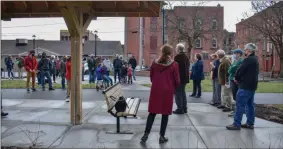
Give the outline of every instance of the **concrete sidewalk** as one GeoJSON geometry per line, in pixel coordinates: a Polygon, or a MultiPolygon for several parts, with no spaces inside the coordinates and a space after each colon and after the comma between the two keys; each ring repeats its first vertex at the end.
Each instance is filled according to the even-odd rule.
{"type": "Polygon", "coordinates": [[[104,101],[83,101],[83,125],[71,126],[69,121],[70,117],[69,104],[59,100],[25,99],[3,99],[4,110],[10,113],[6,118],[2,118],[2,146],[14,146],[27,147],[31,145],[31,142],[36,142],[38,147],[47,148],[47,147],[54,148],[270,148],[283,148],[283,125],[267,121],[260,119],[256,119],[255,130],[228,131],[225,127],[233,122],[232,118],[227,117],[227,113],[222,112],[216,108],[206,104],[200,103],[188,104],[188,115],[174,115],[170,116],[166,135],[169,139],[169,143],[162,145],[158,145],[159,132],[159,128],[161,120],[161,116],[157,116],[153,128],[146,146],[139,145],[139,143],[144,131],[147,114],[147,102],[142,102],[138,114],[138,119],[127,118],[127,119],[121,118],[121,129],[135,132],[128,135],[106,134],[107,131],[111,131],[116,129],[116,119],[106,112],[107,107],[104,101]]]}

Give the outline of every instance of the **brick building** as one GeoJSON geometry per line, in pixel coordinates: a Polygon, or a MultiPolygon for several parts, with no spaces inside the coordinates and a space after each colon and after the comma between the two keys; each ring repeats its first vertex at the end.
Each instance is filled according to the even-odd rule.
{"type": "MultiPolygon", "coordinates": [[[[220,48],[222,48],[223,42],[223,35],[218,35],[223,32],[224,21],[224,7],[219,5],[215,6],[203,6],[199,7],[189,6],[178,6],[174,7],[173,11],[179,18],[183,20],[183,23],[187,23],[186,27],[190,28],[190,20],[196,16],[191,16],[187,14],[195,14],[197,10],[197,20],[200,26],[205,29],[204,33],[205,39],[200,38],[196,41],[193,50],[192,48],[191,58],[196,53],[202,53],[204,61],[204,71],[207,72],[210,70],[209,65],[209,54],[216,52],[220,48]]],[[[159,17],[151,17],[143,18],[143,26],[144,30],[143,39],[143,56],[144,62],[146,66],[150,66],[153,60],[156,59],[159,54],[159,48],[163,45],[162,28],[162,12],[159,17]]],[[[125,45],[127,54],[133,54],[139,61],[139,18],[126,18],[125,25],[126,35],[125,45]]],[[[170,23],[169,19],[173,20],[175,16],[172,15],[172,11],[165,10],[166,17],[165,24],[165,43],[168,43],[175,47],[178,42],[182,42],[186,43],[184,39],[180,38],[180,34],[176,31],[176,27],[171,24],[170,23]]],[[[181,22],[178,26],[183,24],[181,22]]],[[[175,56],[175,49],[174,54],[175,56]]]]}
{"type": "MultiPolygon", "coordinates": [[[[273,74],[278,74],[280,71],[280,58],[273,44],[269,39],[268,37],[261,33],[264,31],[266,32],[269,30],[265,28],[270,28],[270,30],[276,29],[276,26],[276,25],[281,24],[281,26],[283,26],[283,19],[281,20],[282,22],[278,22],[280,19],[276,18],[278,19],[270,20],[275,17],[275,15],[268,12],[273,12],[268,10],[271,8],[268,8],[246,19],[242,19],[239,23],[236,24],[236,37],[235,41],[237,45],[241,48],[245,48],[244,47],[245,44],[251,42],[256,44],[258,48],[257,54],[259,61],[260,72],[273,72],[273,74]],[[263,27],[261,32],[257,29],[255,29],[254,23],[259,24],[263,27]],[[266,20],[263,20],[261,15],[268,15],[266,14],[270,15],[270,19],[266,20]],[[278,23],[276,23],[272,24],[273,20],[274,21],[278,23]],[[270,22],[266,24],[266,21],[270,22]]],[[[283,3],[283,2],[281,2],[277,3],[282,5],[283,3]]],[[[269,16],[265,16],[263,17],[267,17],[269,16]]],[[[278,27],[277,29],[280,30],[278,27]]]]}

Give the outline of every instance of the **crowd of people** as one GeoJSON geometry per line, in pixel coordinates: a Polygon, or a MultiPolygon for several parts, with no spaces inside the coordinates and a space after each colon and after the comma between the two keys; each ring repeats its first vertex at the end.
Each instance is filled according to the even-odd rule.
{"type": "MultiPolygon", "coordinates": [[[[177,55],[172,59],[173,47],[167,44],[161,48],[161,55],[152,64],[150,71],[150,79],[152,83],[150,94],[148,109],[149,114],[147,118],[146,126],[143,137],[141,139],[141,143],[146,143],[148,138],[155,118],[157,114],[162,114],[159,143],[164,143],[169,140],[165,136],[166,129],[168,122],[169,115],[173,114],[183,114],[187,113],[187,100],[185,92],[185,88],[189,80],[193,80],[193,93],[189,96],[199,98],[201,97],[201,81],[204,80],[203,64],[201,54],[195,54],[194,61],[190,72],[189,73],[190,63],[189,59],[185,53],[185,46],[182,44],[177,44],[176,49],[177,55]],[[175,96],[175,102],[178,108],[173,112],[173,106],[174,94],[175,96]]],[[[229,130],[239,130],[242,128],[254,129],[255,112],[254,105],[254,95],[257,88],[259,68],[258,61],[255,52],[257,48],[255,44],[249,43],[245,45],[244,51],[240,49],[236,49],[232,51],[233,54],[231,59],[227,56],[223,50],[219,50],[210,56],[212,60],[210,64],[212,69],[210,77],[213,83],[213,95],[211,105],[223,110],[223,112],[230,112],[228,116],[234,116],[234,123],[226,127],[229,130]],[[246,124],[241,124],[243,113],[246,113],[247,119],[246,124]],[[233,109],[232,98],[236,101],[236,107],[233,109]],[[244,53],[246,58],[242,57],[244,53]]]]}

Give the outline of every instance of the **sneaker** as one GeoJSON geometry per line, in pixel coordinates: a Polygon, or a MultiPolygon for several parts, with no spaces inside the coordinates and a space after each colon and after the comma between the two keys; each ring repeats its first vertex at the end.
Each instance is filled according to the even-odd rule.
{"type": "Polygon", "coordinates": [[[193,94],[191,94],[190,97],[195,97],[195,95],[193,94]]]}
{"type": "Polygon", "coordinates": [[[219,109],[224,109],[225,107],[226,106],[220,105],[216,107],[219,109]]]}
{"type": "Polygon", "coordinates": [[[179,110],[181,109],[176,109],[176,110],[172,112],[175,114],[184,114],[184,111],[179,110]]]}
{"type": "Polygon", "coordinates": [[[225,129],[230,130],[241,130],[241,127],[238,127],[233,124],[225,127],[227,128],[225,129]]]}
{"type": "Polygon", "coordinates": [[[221,111],[226,112],[230,112],[233,111],[229,108],[226,107],[221,111]]]}
{"type": "Polygon", "coordinates": [[[56,90],[53,88],[49,88],[49,91],[56,90]]]}
{"type": "Polygon", "coordinates": [[[243,124],[241,126],[242,128],[253,129],[254,129],[254,126],[253,125],[243,124]]]}
{"type": "Polygon", "coordinates": [[[65,102],[70,102],[70,100],[71,99],[67,98],[66,97],[65,102]]]}
{"type": "Polygon", "coordinates": [[[31,89],[27,88],[27,92],[30,92],[30,90],[31,89]]]}
{"type": "Polygon", "coordinates": [[[32,90],[33,92],[38,91],[34,88],[32,88],[32,90]]]}

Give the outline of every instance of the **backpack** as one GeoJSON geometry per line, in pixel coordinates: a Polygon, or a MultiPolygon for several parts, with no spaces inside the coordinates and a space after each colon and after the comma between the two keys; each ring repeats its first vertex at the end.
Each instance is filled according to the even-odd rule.
{"type": "Polygon", "coordinates": [[[125,112],[127,107],[128,107],[126,100],[122,95],[121,98],[120,96],[116,104],[115,103],[115,107],[116,113],[121,112],[125,112]]]}

